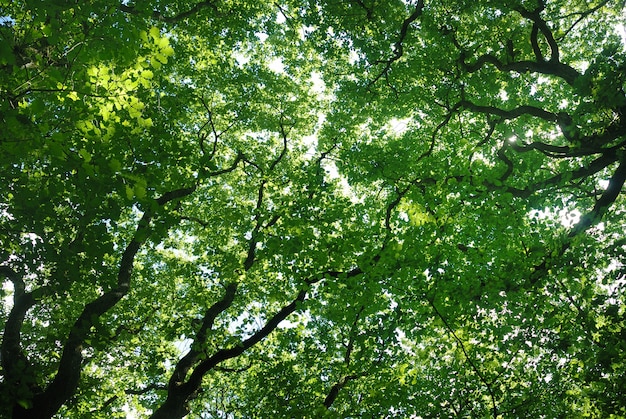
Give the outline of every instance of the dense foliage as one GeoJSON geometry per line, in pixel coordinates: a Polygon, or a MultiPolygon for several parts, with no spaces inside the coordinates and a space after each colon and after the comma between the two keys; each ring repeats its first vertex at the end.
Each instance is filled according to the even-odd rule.
{"type": "Polygon", "coordinates": [[[488,417],[495,418],[626,417],[625,201],[621,193],[626,176],[626,50],[624,38],[625,1],[539,0],[331,0],[263,2],[246,0],[54,1],[0,1],[0,230],[1,326],[0,418],[151,418],[488,417]]]}

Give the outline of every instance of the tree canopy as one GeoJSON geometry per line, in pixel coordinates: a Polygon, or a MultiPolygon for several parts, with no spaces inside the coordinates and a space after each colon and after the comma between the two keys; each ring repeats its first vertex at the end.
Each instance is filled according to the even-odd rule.
{"type": "Polygon", "coordinates": [[[624,0],[345,0],[255,2],[247,0],[47,1],[0,1],[0,298],[0,418],[217,418],[480,417],[491,418],[626,417],[626,221],[626,201],[621,193],[626,177],[626,6],[624,0]]]}

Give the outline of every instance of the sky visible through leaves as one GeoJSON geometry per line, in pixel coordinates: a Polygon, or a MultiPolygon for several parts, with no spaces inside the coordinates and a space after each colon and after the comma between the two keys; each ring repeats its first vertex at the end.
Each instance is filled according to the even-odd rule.
{"type": "Polygon", "coordinates": [[[626,175],[626,5],[623,0],[483,0],[477,1],[379,0],[251,2],[247,0],[51,1],[0,0],[0,418],[441,418],[626,418],[626,228],[623,189],[626,175]]]}

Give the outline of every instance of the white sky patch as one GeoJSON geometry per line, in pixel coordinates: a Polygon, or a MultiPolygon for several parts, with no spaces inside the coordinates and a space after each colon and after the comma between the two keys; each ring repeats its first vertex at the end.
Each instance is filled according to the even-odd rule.
{"type": "Polygon", "coordinates": [[[171,247],[167,247],[160,243],[157,247],[158,251],[167,256],[173,257],[182,261],[189,262],[193,262],[197,260],[198,256],[191,254],[189,250],[185,248],[185,245],[192,244],[196,239],[196,237],[188,235],[183,235],[177,234],[177,239],[179,239],[183,245],[181,248],[171,247]]]}
{"type": "Polygon", "coordinates": [[[571,228],[579,222],[582,214],[579,210],[570,211],[563,209],[558,213],[560,222],[567,228],[571,228]]]}
{"type": "Polygon", "coordinates": [[[300,38],[301,40],[305,40],[307,36],[315,31],[315,27],[313,26],[302,26],[299,31],[300,38]]]}
{"type": "Polygon", "coordinates": [[[579,222],[582,214],[578,209],[570,210],[566,209],[550,208],[547,207],[542,210],[534,210],[529,213],[529,217],[536,217],[540,219],[544,219],[546,218],[558,220],[563,226],[567,228],[571,228],[579,222]]]}
{"type": "Polygon", "coordinates": [[[318,141],[317,140],[317,136],[315,135],[310,135],[302,137],[302,141],[307,148],[307,150],[305,154],[308,158],[315,156],[317,148],[318,141]]]}
{"type": "Polygon", "coordinates": [[[2,287],[5,294],[4,299],[3,297],[2,303],[4,307],[7,312],[12,308],[13,300],[14,287],[12,282],[8,281],[7,281],[2,284],[2,287]]]}
{"type": "Polygon", "coordinates": [[[285,66],[281,59],[279,58],[272,58],[268,63],[268,68],[272,71],[279,74],[284,73],[284,70],[285,66]]]}
{"type": "MultiPolygon", "coordinates": [[[[488,167],[494,167],[495,165],[496,164],[489,159],[485,157],[485,155],[479,152],[475,152],[472,156],[472,161],[479,161],[483,164],[488,167]]],[[[511,137],[515,140],[517,138],[515,137],[511,137]]]]}
{"type": "Polygon", "coordinates": [[[139,418],[138,413],[133,410],[131,410],[130,406],[127,404],[125,404],[122,408],[123,412],[126,414],[126,418],[129,419],[134,419],[139,418]]]}
{"type": "Polygon", "coordinates": [[[291,315],[292,319],[291,320],[288,318],[282,321],[278,324],[277,329],[288,329],[297,327],[302,324],[306,327],[311,319],[310,311],[307,310],[302,313],[295,313],[291,315]]]}
{"type": "Polygon", "coordinates": [[[237,52],[233,52],[233,56],[235,59],[237,63],[240,68],[244,66],[250,61],[250,57],[249,56],[242,53],[243,52],[235,51],[237,52]]]}
{"type": "Polygon", "coordinates": [[[262,44],[269,36],[267,33],[261,32],[255,32],[255,35],[259,40],[262,44]]]}
{"type": "Polygon", "coordinates": [[[279,11],[276,16],[275,23],[280,24],[282,24],[286,22],[286,19],[282,11],[279,11]]]}
{"type": "MultiPolygon", "coordinates": [[[[302,142],[307,146],[307,150],[305,154],[307,158],[311,158],[315,156],[317,152],[318,144],[318,140],[317,133],[313,133],[313,134],[302,137],[302,142]]],[[[326,114],[321,112],[318,115],[317,127],[322,127],[326,119],[326,114]]]]}
{"type": "Polygon", "coordinates": [[[346,177],[340,174],[336,164],[332,161],[325,159],[323,162],[323,167],[329,179],[338,179],[341,188],[341,192],[347,197],[354,203],[363,203],[363,197],[359,197],[355,191],[349,183],[346,177]]]}
{"type": "Polygon", "coordinates": [[[349,64],[353,65],[357,62],[359,61],[359,56],[357,52],[353,50],[350,50],[348,60],[349,64]]]}
{"type": "Polygon", "coordinates": [[[400,119],[394,118],[387,123],[387,128],[395,134],[399,136],[405,133],[408,129],[409,125],[413,118],[404,118],[400,119]]]}
{"type": "Polygon", "coordinates": [[[7,204],[0,203],[0,218],[5,218],[9,220],[14,220],[15,218],[6,210],[9,208],[7,204]]]}
{"type": "Polygon", "coordinates": [[[622,24],[616,26],[616,31],[617,33],[620,37],[622,41],[622,43],[626,50],[626,26],[622,24]]]}
{"type": "Polygon", "coordinates": [[[311,74],[312,90],[314,93],[321,94],[325,92],[326,90],[326,86],[324,81],[323,81],[321,73],[314,70],[311,74]]]}
{"type": "Polygon", "coordinates": [[[544,76],[538,76],[536,82],[532,84],[531,88],[530,89],[530,95],[533,96],[538,92],[538,86],[544,85],[550,82],[550,79],[544,76]]]}
{"type": "Polygon", "coordinates": [[[191,348],[191,344],[193,343],[193,339],[188,338],[174,342],[174,345],[179,352],[179,359],[189,352],[191,348]]]}
{"type": "Polygon", "coordinates": [[[11,26],[15,24],[15,20],[10,16],[0,16],[0,26],[11,26]]]}

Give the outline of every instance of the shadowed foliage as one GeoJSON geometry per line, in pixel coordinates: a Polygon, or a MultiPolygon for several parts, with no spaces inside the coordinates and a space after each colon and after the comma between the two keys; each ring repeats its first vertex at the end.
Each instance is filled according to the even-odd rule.
{"type": "Polygon", "coordinates": [[[0,418],[222,418],[475,417],[496,418],[626,417],[625,201],[622,191],[626,176],[626,54],[624,1],[532,0],[386,0],[252,2],[245,0],[115,2],[108,0],[75,1],[3,1],[0,11],[0,167],[0,418]]]}

